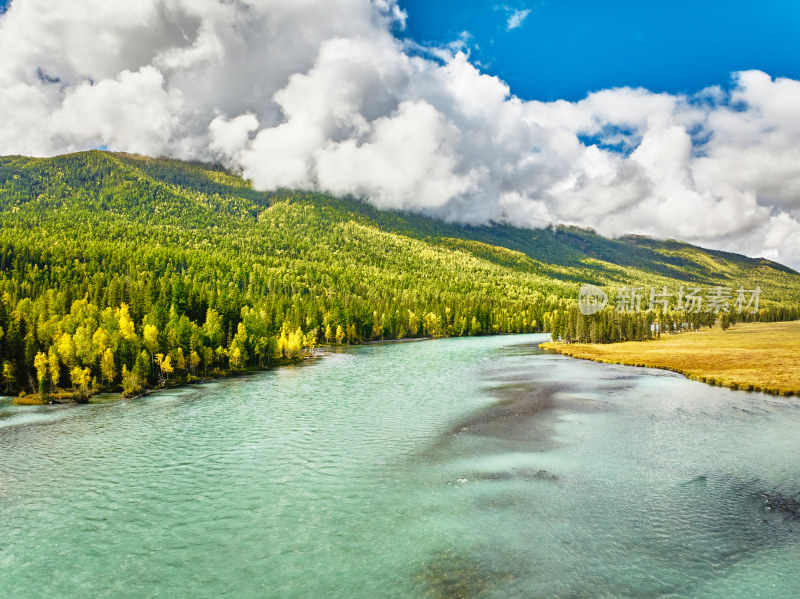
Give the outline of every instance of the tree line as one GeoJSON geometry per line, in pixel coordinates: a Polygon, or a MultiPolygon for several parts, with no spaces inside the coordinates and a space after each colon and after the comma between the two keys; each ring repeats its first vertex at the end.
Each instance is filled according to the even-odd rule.
{"type": "MultiPolygon", "coordinates": [[[[438,229],[420,217],[381,214],[375,217],[394,223],[383,228],[357,202],[286,190],[269,193],[253,191],[245,181],[221,169],[203,165],[92,152],[52,159],[0,158],[0,383],[5,394],[22,392],[50,399],[85,398],[99,390],[121,390],[126,394],[298,358],[321,343],[351,343],[419,337],[460,336],[550,331],[564,339],[615,340],[644,337],[653,323],[602,314],[588,322],[576,317],[577,282],[597,279],[598,265],[550,266],[522,253],[475,240],[430,235],[438,229]]],[[[629,267],[619,267],[614,274],[644,284],[665,282],[629,267]]],[[[784,319],[797,315],[776,307],[769,317],[784,319]]]]}
{"type": "Polygon", "coordinates": [[[662,333],[673,333],[698,330],[704,327],[713,327],[718,321],[724,330],[740,322],[770,322],[800,319],[800,306],[781,306],[762,308],[755,312],[703,312],[664,310],[636,311],[619,311],[610,306],[592,315],[584,315],[576,302],[564,310],[557,310],[545,316],[544,328],[551,333],[554,340],[570,343],[611,343],[625,341],[642,341],[660,338],[662,333]]]}

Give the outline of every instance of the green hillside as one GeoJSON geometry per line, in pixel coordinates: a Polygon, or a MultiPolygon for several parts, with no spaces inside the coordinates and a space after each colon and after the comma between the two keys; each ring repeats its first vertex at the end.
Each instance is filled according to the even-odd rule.
{"type": "Polygon", "coordinates": [[[761,304],[769,318],[786,316],[785,308],[800,303],[800,274],[773,262],[638,237],[609,240],[586,230],[564,227],[533,231],[505,226],[465,227],[404,213],[381,212],[360,201],[294,191],[260,192],[223,168],[207,165],[94,151],[48,159],[0,156],[0,350],[4,391],[53,394],[63,389],[86,396],[92,389],[124,387],[131,394],[137,389],[295,357],[306,347],[325,342],[352,342],[436,335],[471,335],[549,330],[556,316],[574,303],[582,282],[614,288],[634,284],[645,286],[717,285],[763,289],[761,304]]]}

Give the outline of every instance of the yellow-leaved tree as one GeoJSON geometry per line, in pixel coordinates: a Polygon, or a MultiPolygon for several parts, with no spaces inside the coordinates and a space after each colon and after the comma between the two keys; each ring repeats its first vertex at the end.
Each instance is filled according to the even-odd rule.
{"type": "Polygon", "coordinates": [[[156,326],[149,324],[145,324],[143,331],[143,339],[145,347],[152,357],[158,349],[158,330],[156,326]]]}
{"type": "Polygon", "coordinates": [[[129,314],[129,308],[127,304],[123,303],[119,307],[117,315],[120,333],[124,339],[130,341],[135,338],[135,328],[134,323],[129,314]]]}
{"type": "Polygon", "coordinates": [[[165,380],[168,378],[168,375],[173,373],[174,369],[171,358],[168,354],[160,363],[160,371],[164,374],[165,380]]]}
{"type": "Polygon", "coordinates": [[[49,363],[51,389],[55,391],[60,382],[60,368],[59,355],[54,345],[50,347],[48,359],[49,363]]]}
{"type": "Polygon", "coordinates": [[[127,366],[123,364],[121,377],[123,390],[123,396],[130,397],[140,392],[142,388],[142,383],[140,377],[134,372],[128,371],[127,366]]]}
{"type": "Polygon", "coordinates": [[[49,361],[47,355],[42,352],[38,352],[34,359],[34,363],[37,373],[39,393],[40,399],[44,400],[48,390],[49,368],[49,361]]]}
{"type": "Polygon", "coordinates": [[[77,395],[82,399],[88,398],[89,394],[89,387],[91,379],[91,372],[89,368],[82,368],[79,366],[75,366],[70,372],[71,381],[77,395]]]}
{"type": "Polygon", "coordinates": [[[101,358],[101,374],[105,384],[113,383],[116,374],[114,356],[111,348],[106,348],[101,358]]]}
{"type": "Polygon", "coordinates": [[[62,362],[69,368],[74,367],[76,360],[76,355],[75,348],[71,334],[65,333],[58,338],[57,345],[57,350],[62,362]]]}

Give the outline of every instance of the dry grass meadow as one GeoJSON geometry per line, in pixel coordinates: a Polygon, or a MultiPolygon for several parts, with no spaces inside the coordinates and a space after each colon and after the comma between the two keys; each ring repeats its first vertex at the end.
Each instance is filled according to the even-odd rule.
{"type": "Polygon", "coordinates": [[[661,336],[660,340],[640,342],[636,341],[606,344],[566,344],[555,342],[544,343],[540,347],[574,357],[602,362],[669,369],[706,383],[738,389],[755,390],[782,395],[800,395],[800,321],[769,323],[739,323],[724,332],[718,325],[712,329],[661,336]]]}

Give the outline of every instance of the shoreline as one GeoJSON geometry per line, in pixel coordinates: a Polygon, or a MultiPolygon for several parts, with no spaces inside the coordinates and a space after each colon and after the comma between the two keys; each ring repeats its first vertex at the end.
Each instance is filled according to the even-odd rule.
{"type": "Polygon", "coordinates": [[[136,400],[163,391],[167,391],[192,386],[200,386],[210,383],[269,371],[288,366],[300,364],[308,360],[314,359],[320,356],[316,352],[296,359],[282,359],[266,367],[252,367],[235,371],[227,371],[218,376],[196,377],[194,381],[185,380],[173,385],[168,385],[156,387],[147,387],[137,394],[125,397],[121,391],[104,389],[98,390],[87,397],[85,402],[74,399],[58,398],[60,401],[44,401],[38,398],[36,394],[9,396],[13,398],[13,405],[22,406],[38,406],[59,405],[70,406],[126,400],[136,400]],[[93,402],[92,398],[102,395],[115,397],[107,397],[101,402],[93,402]]]}
{"type": "Polygon", "coordinates": [[[596,344],[566,343],[550,341],[538,345],[542,349],[575,358],[603,363],[662,369],[679,373],[692,380],[736,390],[761,392],[781,396],[800,396],[800,321],[768,323],[740,323],[726,331],[717,326],[713,329],[665,335],[659,340],[596,344]]]}
{"type": "Polygon", "coordinates": [[[62,391],[56,401],[44,401],[38,398],[36,393],[12,396],[12,404],[18,406],[37,406],[60,405],[66,406],[87,405],[101,402],[93,402],[92,398],[102,395],[109,396],[115,396],[104,399],[102,403],[113,401],[134,400],[160,392],[191,386],[198,386],[218,381],[240,377],[269,371],[288,366],[297,365],[319,358],[339,348],[384,344],[419,342],[447,337],[415,337],[409,338],[367,341],[360,343],[323,345],[315,348],[308,354],[294,359],[283,358],[265,367],[252,367],[235,371],[225,371],[219,376],[198,377],[190,381],[186,380],[173,385],[145,388],[140,392],[131,396],[124,396],[121,391],[102,389],[93,393],[84,401],[63,397],[70,392],[62,391]]]}

